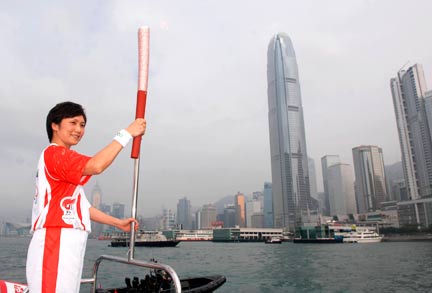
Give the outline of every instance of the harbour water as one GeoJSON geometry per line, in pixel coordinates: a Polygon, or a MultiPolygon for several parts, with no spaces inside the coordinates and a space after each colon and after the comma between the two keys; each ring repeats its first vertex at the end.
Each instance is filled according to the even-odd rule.
{"type": "MultiPolygon", "coordinates": [[[[374,244],[294,244],[288,241],[280,245],[259,243],[223,243],[201,242],[183,242],[174,248],[156,248],[138,247],[135,251],[135,259],[146,260],[153,258],[174,268],[181,277],[187,277],[220,274],[227,276],[227,282],[216,292],[432,292],[432,242],[386,242],[374,244]]],[[[25,260],[29,238],[0,238],[0,279],[25,282],[25,260]]],[[[116,248],[108,247],[109,241],[88,240],[83,277],[90,277],[94,261],[99,255],[106,254],[127,257],[127,248],[116,248]]],[[[109,262],[101,262],[99,280],[105,286],[113,286],[123,284],[124,275],[144,277],[145,273],[126,268],[122,265],[109,262]]],[[[83,285],[80,292],[89,292],[89,285],[83,285]]]]}

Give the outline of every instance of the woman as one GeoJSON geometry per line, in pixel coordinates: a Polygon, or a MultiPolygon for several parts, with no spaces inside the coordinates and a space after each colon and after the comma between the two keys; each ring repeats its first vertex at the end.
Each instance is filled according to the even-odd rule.
{"type": "Polygon", "coordinates": [[[135,229],[138,229],[138,223],[135,218],[119,219],[106,214],[91,206],[84,194],[83,185],[87,183],[91,176],[102,173],[114,160],[119,153],[133,137],[145,134],[146,124],[145,119],[137,119],[126,128],[121,130],[108,145],[91,158],[73,151],[71,147],[78,144],[84,135],[87,118],[81,105],[71,102],[58,103],[48,114],[46,121],[46,128],[50,144],[42,153],[39,160],[36,178],[36,193],[33,201],[32,218],[32,228],[33,236],[28,251],[26,270],[28,285],[30,292],[79,292],[87,237],[90,232],[90,220],[112,226],[130,233],[131,222],[135,222],[135,229]]]}

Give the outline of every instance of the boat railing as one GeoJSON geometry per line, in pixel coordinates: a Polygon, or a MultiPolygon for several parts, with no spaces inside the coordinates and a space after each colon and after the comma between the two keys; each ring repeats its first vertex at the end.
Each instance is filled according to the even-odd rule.
{"type": "Polygon", "coordinates": [[[91,293],[95,293],[97,286],[97,279],[98,269],[101,262],[104,260],[106,260],[126,264],[153,269],[162,270],[166,272],[170,276],[174,286],[176,293],[181,293],[181,285],[180,280],[177,274],[172,267],[168,265],[152,262],[143,261],[132,259],[131,260],[124,258],[114,256],[106,255],[102,255],[95,261],[93,269],[93,274],[92,278],[81,279],[81,284],[92,284],[91,293]]]}

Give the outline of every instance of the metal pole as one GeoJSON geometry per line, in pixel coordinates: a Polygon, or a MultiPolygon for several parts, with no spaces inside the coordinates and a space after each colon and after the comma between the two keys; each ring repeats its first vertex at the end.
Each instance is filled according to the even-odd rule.
{"type": "MultiPolygon", "coordinates": [[[[136,219],[137,207],[138,190],[139,168],[139,164],[140,160],[139,157],[135,159],[134,160],[134,174],[133,191],[132,200],[131,217],[135,219],[136,219]]],[[[134,259],[135,243],[135,224],[133,221],[131,227],[130,238],[128,256],[128,260],[130,261],[134,259]]]]}

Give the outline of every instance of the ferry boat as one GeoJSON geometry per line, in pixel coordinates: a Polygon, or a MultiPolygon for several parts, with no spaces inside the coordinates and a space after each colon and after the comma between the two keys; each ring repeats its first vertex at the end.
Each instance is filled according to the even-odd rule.
{"type": "Polygon", "coordinates": [[[366,231],[355,231],[347,233],[344,237],[343,240],[344,243],[377,243],[382,241],[382,236],[381,236],[374,231],[364,230],[366,231]]]}
{"type": "MultiPolygon", "coordinates": [[[[158,231],[139,231],[136,236],[135,242],[135,246],[140,247],[173,247],[177,246],[180,242],[179,240],[167,239],[168,238],[158,231]]],[[[111,239],[111,247],[125,247],[130,246],[130,239],[127,237],[118,236],[111,239]]]]}

